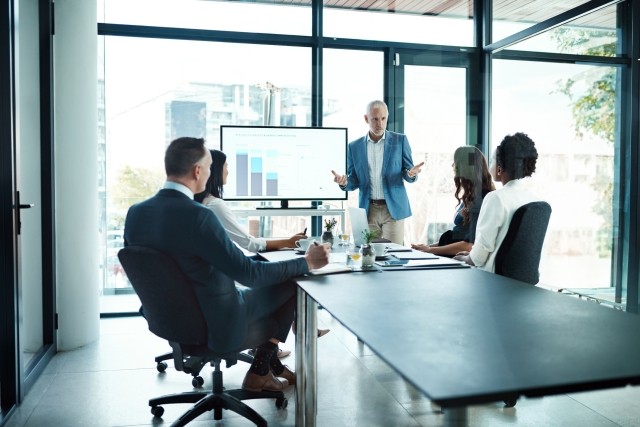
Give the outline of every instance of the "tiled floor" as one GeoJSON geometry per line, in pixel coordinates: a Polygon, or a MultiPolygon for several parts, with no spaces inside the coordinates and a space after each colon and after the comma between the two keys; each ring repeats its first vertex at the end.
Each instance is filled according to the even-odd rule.
{"type": "MultiPolygon", "coordinates": [[[[149,332],[142,317],[101,320],[101,336],[100,341],[80,349],[56,355],[25,400],[8,422],[7,427],[62,426],[66,427],[147,426],[168,425],[187,409],[189,405],[166,405],[163,419],[154,419],[149,410],[148,398],[170,393],[191,390],[190,377],[170,368],[163,374],[157,373],[153,357],[170,349],[166,343],[149,332]]],[[[399,377],[366,347],[358,343],[354,336],[323,311],[319,311],[321,326],[332,328],[331,332],[319,341],[318,426],[441,426],[444,418],[439,408],[399,377]]],[[[469,426],[574,426],[585,427],[640,426],[640,387],[628,388],[533,399],[521,399],[515,408],[506,408],[500,403],[472,407],[469,411],[469,426]]],[[[272,401],[253,401],[249,404],[265,417],[271,426],[295,426],[295,400],[293,389],[288,389],[289,408],[278,411],[272,401]]],[[[222,421],[216,422],[210,412],[190,424],[194,426],[247,426],[253,424],[226,410],[222,421]]],[[[242,363],[224,370],[225,385],[229,388],[239,387],[248,366],[242,363]]],[[[210,388],[210,366],[203,370],[206,388],[210,388]]],[[[282,347],[293,350],[294,345],[291,337],[282,347]]],[[[294,362],[293,354],[284,360],[291,366],[294,362]]]]}

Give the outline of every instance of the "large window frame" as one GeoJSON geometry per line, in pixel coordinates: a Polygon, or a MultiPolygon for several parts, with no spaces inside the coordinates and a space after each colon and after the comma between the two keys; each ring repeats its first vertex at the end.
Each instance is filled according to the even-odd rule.
{"type": "Polygon", "coordinates": [[[637,264],[640,237],[637,202],[640,184],[640,177],[637,171],[640,163],[638,146],[631,141],[638,141],[638,72],[639,37],[634,29],[638,27],[640,20],[637,2],[608,0],[593,0],[501,40],[493,41],[491,37],[492,18],[490,1],[474,1],[475,47],[437,46],[424,44],[354,39],[339,39],[323,36],[323,7],[321,1],[313,0],[312,5],[312,35],[303,36],[155,27],[98,23],[98,34],[106,36],[126,36],[213,41],[294,46],[302,46],[312,48],[312,126],[322,126],[322,52],[324,48],[374,50],[385,54],[385,71],[384,96],[389,105],[389,130],[402,131],[401,110],[394,105],[395,95],[393,83],[395,53],[414,51],[422,55],[439,54],[453,49],[473,66],[469,67],[470,92],[468,112],[475,120],[469,142],[475,142],[488,156],[491,118],[491,62],[492,58],[575,63],[582,62],[616,66],[621,68],[619,103],[621,116],[615,167],[616,190],[613,207],[615,220],[614,229],[612,283],[617,289],[617,297],[621,299],[626,292],[627,311],[638,312],[638,284],[640,280],[640,269],[637,264]],[[613,58],[508,50],[507,47],[602,8],[617,3],[621,54],[613,58]]]}

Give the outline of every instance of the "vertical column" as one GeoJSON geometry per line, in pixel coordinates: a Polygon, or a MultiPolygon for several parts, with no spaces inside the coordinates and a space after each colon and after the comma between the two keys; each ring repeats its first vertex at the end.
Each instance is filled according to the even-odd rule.
{"type": "Polygon", "coordinates": [[[56,222],[55,226],[56,240],[58,334],[58,349],[65,350],[76,348],[97,340],[99,336],[98,247],[97,148],[97,21],[96,2],[79,0],[56,0],[55,7],[54,69],[55,117],[55,166],[56,222]]]}

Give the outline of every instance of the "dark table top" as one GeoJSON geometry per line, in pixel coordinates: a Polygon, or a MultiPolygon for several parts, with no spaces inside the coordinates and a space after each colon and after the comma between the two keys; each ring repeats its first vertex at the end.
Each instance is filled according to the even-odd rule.
{"type": "Polygon", "coordinates": [[[356,273],[298,278],[299,286],[400,374],[435,402],[443,406],[460,406],[502,400],[512,395],[539,396],[622,386],[640,383],[640,316],[612,309],[475,269],[452,269],[448,270],[386,271],[379,273],[356,273]]]}

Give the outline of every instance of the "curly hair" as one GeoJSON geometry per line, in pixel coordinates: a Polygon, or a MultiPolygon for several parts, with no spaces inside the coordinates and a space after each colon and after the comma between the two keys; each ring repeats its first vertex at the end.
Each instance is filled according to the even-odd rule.
{"type": "Polygon", "coordinates": [[[454,182],[456,186],[456,190],[454,195],[459,204],[463,204],[461,215],[463,219],[463,224],[469,224],[471,216],[471,209],[475,200],[481,199],[483,195],[495,189],[486,159],[480,150],[472,146],[464,146],[458,148],[454,153],[454,182]],[[482,183],[477,187],[475,183],[482,183]]]}
{"type": "Polygon", "coordinates": [[[518,179],[531,176],[535,172],[538,155],[534,141],[529,138],[526,134],[519,132],[512,135],[506,135],[496,150],[496,165],[502,169],[507,174],[510,179],[518,179]]]}

